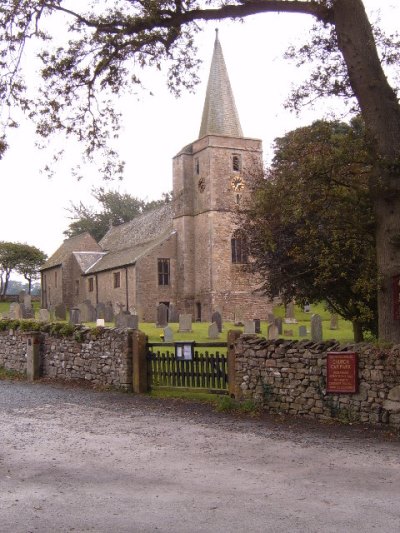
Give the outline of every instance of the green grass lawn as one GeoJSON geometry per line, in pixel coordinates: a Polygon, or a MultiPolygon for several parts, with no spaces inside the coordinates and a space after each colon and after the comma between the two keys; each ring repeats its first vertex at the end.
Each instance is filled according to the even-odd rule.
{"type": "MultiPolygon", "coordinates": [[[[299,339],[299,326],[303,325],[310,331],[310,322],[312,314],[317,313],[321,316],[323,323],[323,336],[324,340],[335,339],[342,342],[353,341],[352,323],[339,318],[339,329],[333,331],[329,329],[330,323],[330,314],[325,308],[323,304],[318,305],[311,305],[311,311],[307,314],[300,306],[295,306],[295,316],[298,321],[298,324],[283,324],[283,332],[288,331],[292,331],[293,335],[282,335],[282,338],[289,339],[299,339]]],[[[178,323],[173,323],[169,324],[174,334],[174,340],[195,340],[198,342],[208,342],[208,331],[209,323],[201,322],[193,322],[193,332],[189,333],[178,333],[178,323]]],[[[149,342],[160,342],[163,331],[162,328],[157,328],[154,323],[140,323],[140,328],[149,338],[149,342]]],[[[243,330],[243,328],[236,326],[231,322],[224,322],[223,329],[219,341],[226,341],[227,332],[231,329],[236,329],[243,330]]],[[[261,335],[267,337],[268,327],[267,321],[261,321],[261,335]]],[[[276,306],[274,309],[274,315],[284,317],[284,306],[276,306]]],[[[10,303],[0,302],[0,313],[8,312],[10,303]]],[[[40,305],[39,302],[34,302],[33,305],[37,314],[40,305]]],[[[96,326],[92,322],[89,326],[96,326]]],[[[311,338],[308,333],[306,338],[311,338]]],[[[113,324],[105,324],[111,327],[113,324]]]]}

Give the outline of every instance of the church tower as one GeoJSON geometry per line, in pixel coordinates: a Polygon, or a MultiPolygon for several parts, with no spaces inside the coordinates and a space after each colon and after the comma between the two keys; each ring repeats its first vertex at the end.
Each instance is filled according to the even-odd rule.
{"type": "Polygon", "coordinates": [[[242,131],[217,31],[214,48],[198,140],[183,148],[173,159],[174,225],[177,235],[177,305],[183,311],[192,314],[196,320],[210,320],[213,312],[219,311],[225,319],[238,319],[264,316],[269,307],[265,298],[255,297],[250,289],[256,285],[243,268],[248,259],[245,237],[235,228],[234,210],[246,196],[246,177],[255,167],[262,168],[262,144],[260,140],[244,137],[242,131]]]}

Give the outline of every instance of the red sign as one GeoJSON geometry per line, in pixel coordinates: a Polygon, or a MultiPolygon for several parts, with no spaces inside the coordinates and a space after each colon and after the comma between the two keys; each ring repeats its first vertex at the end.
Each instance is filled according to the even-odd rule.
{"type": "Polygon", "coordinates": [[[353,352],[329,352],[327,355],[327,392],[332,393],[356,393],[358,384],[357,378],[358,376],[358,367],[357,354],[353,352]]]}

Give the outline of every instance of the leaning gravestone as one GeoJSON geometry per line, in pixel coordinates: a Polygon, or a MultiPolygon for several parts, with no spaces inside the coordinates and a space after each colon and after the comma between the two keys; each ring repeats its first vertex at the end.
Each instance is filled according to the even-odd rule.
{"type": "Polygon", "coordinates": [[[46,309],[40,309],[39,312],[39,316],[38,318],[40,322],[49,322],[50,320],[50,312],[46,309]]]}
{"type": "Polygon", "coordinates": [[[279,332],[277,326],[274,324],[270,324],[268,327],[268,339],[271,340],[275,340],[278,338],[279,332]]]}
{"type": "Polygon", "coordinates": [[[306,326],[302,325],[303,326],[299,326],[299,337],[305,337],[307,334],[307,330],[306,326]]]}
{"type": "Polygon", "coordinates": [[[217,311],[212,314],[211,321],[212,323],[216,323],[218,328],[218,332],[221,333],[222,331],[222,318],[221,314],[217,311]]]}
{"type": "Polygon", "coordinates": [[[179,317],[179,332],[192,332],[192,315],[190,314],[180,314],[179,317]]]}
{"type": "Polygon", "coordinates": [[[171,323],[178,323],[179,321],[179,313],[175,306],[171,305],[169,307],[168,322],[171,323]]]}
{"type": "Polygon", "coordinates": [[[10,304],[9,313],[9,318],[12,320],[18,320],[23,318],[23,304],[15,302],[14,302],[10,304]]]}
{"type": "Polygon", "coordinates": [[[55,319],[58,320],[66,320],[66,305],[63,303],[56,305],[54,309],[55,319]]]}
{"type": "Polygon", "coordinates": [[[254,319],[255,328],[255,332],[256,334],[260,334],[261,332],[261,320],[259,319],[254,319]]]}
{"type": "Polygon", "coordinates": [[[255,334],[255,324],[253,320],[245,320],[244,323],[244,334],[255,334]]]}
{"type": "Polygon", "coordinates": [[[70,311],[70,321],[69,319],[70,324],[74,325],[81,324],[80,309],[78,308],[71,308],[70,311]]]}
{"type": "Polygon", "coordinates": [[[282,335],[283,331],[283,321],[282,317],[277,317],[276,319],[275,317],[274,323],[278,329],[279,336],[280,335],[282,335]]]}
{"type": "Polygon", "coordinates": [[[159,327],[164,328],[168,326],[168,308],[165,304],[161,303],[160,303],[157,308],[157,318],[156,327],[159,327]]]}
{"type": "Polygon", "coordinates": [[[172,343],[173,341],[173,333],[172,329],[168,326],[164,328],[164,342],[172,343]]]}
{"type": "Polygon", "coordinates": [[[208,331],[208,338],[211,339],[218,339],[219,337],[219,331],[218,324],[215,322],[214,322],[209,326],[208,331]]]}
{"type": "Polygon", "coordinates": [[[338,328],[338,316],[336,313],[332,313],[330,319],[330,330],[337,330],[338,328]]]}
{"type": "Polygon", "coordinates": [[[113,307],[111,302],[107,302],[105,305],[104,310],[104,316],[105,322],[113,322],[114,320],[114,312],[113,307]]]}
{"type": "Polygon", "coordinates": [[[317,342],[322,342],[323,337],[322,326],[322,320],[319,314],[313,314],[311,318],[311,337],[312,341],[317,342]]]}

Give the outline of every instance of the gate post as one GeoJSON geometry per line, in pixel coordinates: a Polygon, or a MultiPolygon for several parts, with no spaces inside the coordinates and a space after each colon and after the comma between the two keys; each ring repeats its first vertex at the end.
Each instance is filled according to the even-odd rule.
{"type": "Polygon", "coordinates": [[[233,398],[237,397],[236,384],[235,351],[235,342],[240,336],[242,332],[239,330],[229,330],[227,337],[227,352],[228,374],[228,389],[229,395],[233,398]]]}
{"type": "Polygon", "coordinates": [[[141,393],[148,392],[149,389],[148,376],[147,346],[147,336],[142,331],[134,330],[132,334],[133,338],[132,346],[133,368],[133,393],[141,393]]]}
{"type": "Polygon", "coordinates": [[[26,332],[27,346],[27,363],[26,367],[27,373],[27,377],[29,381],[34,381],[40,377],[40,332],[26,332]]]}

